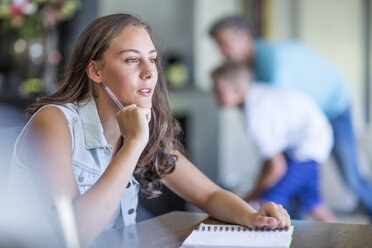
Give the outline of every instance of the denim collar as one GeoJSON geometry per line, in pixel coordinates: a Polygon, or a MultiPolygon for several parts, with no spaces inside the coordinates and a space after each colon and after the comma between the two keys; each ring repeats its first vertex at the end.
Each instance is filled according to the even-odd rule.
{"type": "Polygon", "coordinates": [[[89,97],[88,99],[77,103],[77,107],[81,120],[83,128],[84,135],[86,148],[90,149],[108,146],[107,142],[104,135],[104,131],[99,117],[97,108],[96,103],[94,97],[89,97]]]}

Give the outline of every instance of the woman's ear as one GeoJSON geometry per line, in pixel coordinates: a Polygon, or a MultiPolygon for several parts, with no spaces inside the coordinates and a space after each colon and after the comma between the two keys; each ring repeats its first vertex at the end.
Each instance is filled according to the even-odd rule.
{"type": "Polygon", "coordinates": [[[97,63],[94,61],[92,59],[86,69],[86,72],[88,76],[93,82],[97,83],[101,83],[103,80],[102,81],[102,76],[97,63]]]}

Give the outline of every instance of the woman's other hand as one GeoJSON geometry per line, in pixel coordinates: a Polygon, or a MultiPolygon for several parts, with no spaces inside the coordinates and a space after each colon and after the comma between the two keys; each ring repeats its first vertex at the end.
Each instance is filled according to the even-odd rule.
{"type": "Polygon", "coordinates": [[[249,226],[254,227],[265,227],[274,229],[275,228],[286,228],[290,227],[291,223],[290,216],[289,216],[287,211],[284,209],[282,205],[273,203],[274,202],[270,202],[262,206],[258,212],[254,214],[250,217],[249,226]]]}

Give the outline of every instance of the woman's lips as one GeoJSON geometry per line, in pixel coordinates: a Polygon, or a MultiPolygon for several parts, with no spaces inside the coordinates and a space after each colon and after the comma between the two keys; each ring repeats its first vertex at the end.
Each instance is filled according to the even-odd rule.
{"type": "Polygon", "coordinates": [[[152,92],[151,88],[145,88],[138,90],[138,92],[140,95],[147,96],[151,96],[152,92]]]}

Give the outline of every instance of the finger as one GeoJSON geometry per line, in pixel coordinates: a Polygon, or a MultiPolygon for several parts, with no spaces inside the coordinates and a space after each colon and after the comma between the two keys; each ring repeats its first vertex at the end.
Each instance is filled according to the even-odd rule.
{"type": "Polygon", "coordinates": [[[282,217],[281,224],[282,222],[281,228],[287,228],[291,226],[291,222],[290,217],[286,209],[284,207],[282,210],[282,217]]]}
{"type": "Polygon", "coordinates": [[[279,204],[277,205],[278,211],[280,214],[279,224],[278,224],[277,228],[284,228],[286,225],[286,215],[285,210],[281,204],[279,204]]]}
{"type": "Polygon", "coordinates": [[[146,118],[147,122],[149,123],[149,122],[151,118],[151,109],[145,108],[138,108],[139,113],[146,118]]]}
{"type": "Polygon", "coordinates": [[[275,218],[279,220],[281,217],[281,210],[279,206],[273,202],[269,202],[262,207],[259,212],[261,215],[270,216],[275,218]]]}
{"type": "Polygon", "coordinates": [[[136,110],[137,108],[138,107],[134,104],[130,104],[132,105],[128,105],[121,109],[116,113],[118,120],[123,118],[123,117],[129,113],[130,113],[136,110]]]}
{"type": "Polygon", "coordinates": [[[147,110],[146,117],[146,118],[148,122],[149,123],[151,119],[152,113],[151,114],[151,109],[145,109],[147,110]]]}
{"type": "Polygon", "coordinates": [[[284,209],[285,213],[286,222],[286,226],[284,227],[290,227],[291,225],[291,220],[289,215],[287,211],[287,210],[284,209]]]}
{"type": "Polygon", "coordinates": [[[265,226],[271,228],[276,228],[279,222],[278,221],[276,218],[267,216],[258,215],[255,222],[255,226],[259,227],[263,227],[265,226]]]}
{"type": "Polygon", "coordinates": [[[131,111],[137,109],[137,108],[136,104],[130,104],[132,105],[128,105],[124,107],[117,112],[117,114],[126,112],[131,111]]]}
{"type": "Polygon", "coordinates": [[[269,206],[271,207],[271,209],[270,216],[271,216],[277,219],[277,220],[281,220],[282,219],[282,215],[283,207],[281,204],[276,204],[272,202],[271,202],[269,206]]]}
{"type": "Polygon", "coordinates": [[[130,104],[132,105],[128,105],[123,108],[124,109],[133,109],[137,108],[137,105],[135,104],[130,104]]]}
{"type": "Polygon", "coordinates": [[[290,217],[287,211],[283,206],[282,209],[282,217],[281,224],[282,222],[281,228],[286,228],[290,227],[291,223],[290,217]]]}
{"type": "Polygon", "coordinates": [[[148,123],[151,119],[151,109],[147,108],[139,108],[140,113],[145,116],[145,117],[148,123]]]}

